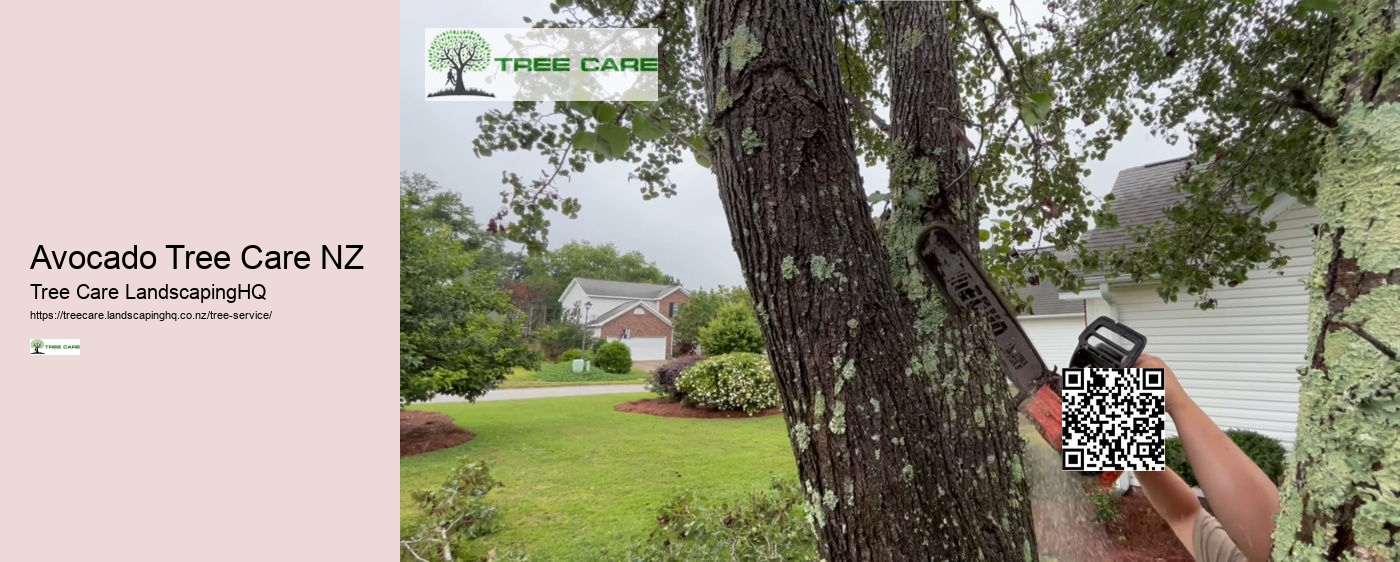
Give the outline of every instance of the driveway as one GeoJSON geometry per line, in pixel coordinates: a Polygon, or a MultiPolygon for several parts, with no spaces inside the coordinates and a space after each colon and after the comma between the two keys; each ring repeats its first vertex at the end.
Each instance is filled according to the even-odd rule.
{"type": "MultiPolygon", "coordinates": [[[[513,389],[498,389],[490,391],[483,396],[477,399],[477,402],[507,400],[612,394],[647,392],[645,385],[602,385],[568,386],[513,389]]],[[[453,396],[438,396],[427,403],[447,403],[464,402],[464,399],[453,396]]]]}

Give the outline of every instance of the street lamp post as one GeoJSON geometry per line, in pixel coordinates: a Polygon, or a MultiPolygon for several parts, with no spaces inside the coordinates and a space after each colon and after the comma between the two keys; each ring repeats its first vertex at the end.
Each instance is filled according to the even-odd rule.
{"type": "Polygon", "coordinates": [[[587,370],[589,366],[589,361],[587,353],[586,345],[588,333],[588,318],[592,303],[590,301],[586,301],[584,307],[584,316],[582,324],[581,350],[584,360],[585,370],[587,370]]]}

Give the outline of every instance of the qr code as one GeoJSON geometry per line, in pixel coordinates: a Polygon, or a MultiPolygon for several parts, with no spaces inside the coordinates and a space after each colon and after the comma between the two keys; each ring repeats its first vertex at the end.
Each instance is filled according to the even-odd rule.
{"type": "Polygon", "coordinates": [[[1069,471],[1160,471],[1165,469],[1165,395],[1163,369],[1110,369],[1086,368],[1082,369],[1065,369],[1061,374],[1063,407],[1062,418],[1062,469],[1069,471]]]}

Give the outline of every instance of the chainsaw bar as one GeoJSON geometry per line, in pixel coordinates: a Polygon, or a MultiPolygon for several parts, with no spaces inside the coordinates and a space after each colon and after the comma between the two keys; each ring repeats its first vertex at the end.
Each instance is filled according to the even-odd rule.
{"type": "Polygon", "coordinates": [[[1005,306],[1002,299],[989,283],[986,276],[978,265],[967,253],[946,225],[934,223],[920,239],[918,252],[927,275],[937,281],[948,301],[957,309],[974,311],[985,316],[990,324],[1005,372],[1018,391],[1017,404],[1021,404],[1032,397],[1042,386],[1051,385],[1058,398],[1058,375],[1045,364],[1016,318],[1005,306]]]}
{"type": "MultiPolygon", "coordinates": [[[[968,254],[947,225],[936,222],[921,235],[917,250],[927,275],[941,287],[947,300],[956,308],[985,315],[990,325],[1005,373],[1018,390],[1015,402],[1019,410],[1024,413],[1042,438],[1058,452],[1062,452],[1062,401],[1059,375],[1045,364],[1016,318],[1007,308],[976,261],[968,254]]],[[[1081,476],[1097,478],[1099,486],[1108,492],[1121,473],[1117,472],[1078,471],[1081,476]]]]}

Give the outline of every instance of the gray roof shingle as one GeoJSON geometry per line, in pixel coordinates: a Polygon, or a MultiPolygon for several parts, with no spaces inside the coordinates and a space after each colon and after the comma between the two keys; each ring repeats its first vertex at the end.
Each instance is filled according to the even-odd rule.
{"type": "MultiPolygon", "coordinates": [[[[1063,314],[1084,313],[1084,300],[1062,300],[1057,296],[1061,292],[1059,288],[1049,283],[1043,282],[1037,285],[1026,285],[1017,289],[1016,293],[1023,299],[1029,296],[1035,297],[1031,303],[1031,313],[1021,316],[1037,316],[1063,314]]],[[[1071,251],[1056,251],[1051,247],[1026,250],[1022,250],[1022,254],[1032,254],[1037,252],[1052,251],[1061,262],[1067,262],[1074,258],[1075,254],[1071,251]]]]}
{"type": "Polygon", "coordinates": [[[1186,199],[1186,193],[1173,189],[1178,175],[1186,169],[1189,158],[1183,157],[1121,170],[1112,188],[1114,199],[1110,209],[1118,217],[1119,227],[1111,229],[1094,228],[1089,234],[1085,245],[1092,251],[1102,251],[1120,247],[1135,247],[1127,231],[1130,227],[1147,226],[1164,219],[1163,210],[1186,199]]]}
{"type": "Polygon", "coordinates": [[[1038,285],[1022,287],[1016,291],[1023,299],[1028,296],[1035,297],[1031,303],[1031,313],[1021,316],[1037,316],[1076,313],[1084,313],[1084,300],[1061,300],[1058,296],[1060,289],[1048,283],[1042,283],[1038,285]]]}
{"type": "Polygon", "coordinates": [[[667,285],[611,281],[581,278],[576,278],[577,282],[586,293],[591,296],[605,296],[635,299],[653,299],[658,298],[677,287],[676,285],[667,285]]]}

